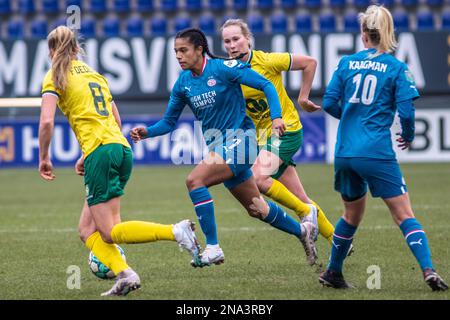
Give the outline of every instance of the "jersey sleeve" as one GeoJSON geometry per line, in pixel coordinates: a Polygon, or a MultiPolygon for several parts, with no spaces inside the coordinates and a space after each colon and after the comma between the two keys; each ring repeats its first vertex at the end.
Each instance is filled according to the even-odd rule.
{"type": "Polygon", "coordinates": [[[61,94],[61,92],[60,90],[55,88],[52,78],[52,73],[51,69],[50,69],[44,78],[42,86],[41,95],[47,94],[51,94],[56,96],[59,98],[61,94]]]}
{"type": "Polygon", "coordinates": [[[334,117],[340,119],[342,110],[341,108],[340,101],[342,99],[343,93],[344,84],[342,80],[341,71],[344,63],[344,59],[341,59],[330,81],[325,90],[323,101],[323,107],[324,111],[328,113],[334,117]]]}
{"type": "Polygon", "coordinates": [[[183,92],[180,90],[179,79],[175,84],[172,90],[166,111],[163,118],[152,126],[147,127],[147,137],[154,137],[158,136],[163,135],[170,132],[174,129],[177,122],[186,104],[185,98],[183,92]]]}
{"type": "Polygon", "coordinates": [[[273,84],[267,79],[255,71],[250,68],[250,65],[241,63],[234,60],[230,60],[228,61],[224,61],[224,66],[226,67],[221,67],[221,72],[223,69],[223,74],[232,82],[236,82],[258,90],[263,91],[267,99],[269,106],[271,119],[282,118],[281,107],[277,92],[273,84]]]}
{"type": "Polygon", "coordinates": [[[402,63],[402,65],[395,82],[395,97],[396,103],[402,102],[408,100],[412,100],[416,99],[420,96],[416,87],[413,76],[406,64],[402,63]]]}
{"type": "Polygon", "coordinates": [[[273,69],[275,73],[279,73],[283,71],[288,71],[291,69],[292,61],[292,55],[289,53],[276,53],[272,52],[274,53],[268,53],[267,56],[267,62],[272,69],[273,69]]]}

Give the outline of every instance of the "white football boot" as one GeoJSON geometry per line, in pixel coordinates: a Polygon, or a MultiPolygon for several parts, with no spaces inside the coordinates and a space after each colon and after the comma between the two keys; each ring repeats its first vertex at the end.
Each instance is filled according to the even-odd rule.
{"type": "Polygon", "coordinates": [[[302,233],[299,239],[303,246],[305,251],[308,264],[311,266],[315,265],[318,258],[317,250],[315,244],[314,237],[317,227],[313,224],[307,221],[302,223],[301,222],[302,233]]]}
{"type": "Polygon", "coordinates": [[[312,204],[308,204],[309,208],[310,206],[310,213],[301,219],[302,224],[304,222],[309,222],[313,224],[316,228],[313,237],[314,235],[314,241],[317,241],[318,237],[319,230],[318,221],[318,211],[317,207],[312,204]]]}
{"type": "Polygon", "coordinates": [[[200,267],[209,266],[213,264],[219,265],[223,263],[224,263],[224,255],[223,251],[218,244],[216,245],[207,245],[204,251],[201,253],[200,258],[200,263],[195,263],[193,259],[190,264],[194,267],[200,267]]]}
{"type": "Polygon", "coordinates": [[[176,241],[181,249],[185,249],[187,251],[191,254],[193,261],[200,265],[200,247],[198,242],[194,231],[195,229],[195,224],[191,221],[186,219],[178,223],[173,225],[173,233],[176,241]]]}
{"type": "Polygon", "coordinates": [[[112,288],[108,291],[101,294],[101,296],[125,296],[130,292],[138,289],[141,287],[139,275],[132,269],[130,268],[119,273],[118,278],[112,288]]]}

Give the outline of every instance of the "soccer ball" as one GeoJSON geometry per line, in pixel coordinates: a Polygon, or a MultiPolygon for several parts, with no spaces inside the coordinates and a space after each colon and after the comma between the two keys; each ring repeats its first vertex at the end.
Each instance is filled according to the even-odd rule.
{"type": "MultiPolygon", "coordinates": [[[[98,260],[98,258],[94,255],[92,251],[89,254],[88,262],[89,266],[90,269],[95,276],[101,279],[113,279],[116,277],[115,276],[112,270],[111,270],[106,266],[98,260]]],[[[122,248],[116,244],[117,247],[121,254],[123,259],[126,260],[125,254],[122,248]]]]}

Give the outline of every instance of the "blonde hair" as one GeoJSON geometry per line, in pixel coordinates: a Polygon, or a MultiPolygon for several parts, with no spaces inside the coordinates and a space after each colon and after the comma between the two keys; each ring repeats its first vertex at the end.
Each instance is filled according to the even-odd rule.
{"type": "Polygon", "coordinates": [[[65,26],[59,26],[51,31],[47,37],[48,49],[53,51],[52,60],[52,79],[56,88],[63,90],[66,88],[68,79],[68,73],[71,66],[71,62],[78,53],[83,52],[79,45],[76,35],[72,30],[65,26]]]}
{"type": "Polygon", "coordinates": [[[253,36],[253,35],[248,26],[246,22],[245,22],[241,19],[229,19],[225,21],[225,23],[221,26],[220,31],[221,35],[223,34],[223,30],[227,27],[232,26],[236,26],[240,27],[242,33],[248,40],[249,38],[249,46],[251,46],[250,41],[250,40],[253,36]]]}
{"type": "Polygon", "coordinates": [[[392,16],[388,9],[384,8],[385,7],[371,4],[364,13],[359,13],[359,19],[362,31],[367,34],[372,44],[374,44],[379,52],[392,52],[397,47],[397,43],[394,32],[394,25],[392,16]]]}

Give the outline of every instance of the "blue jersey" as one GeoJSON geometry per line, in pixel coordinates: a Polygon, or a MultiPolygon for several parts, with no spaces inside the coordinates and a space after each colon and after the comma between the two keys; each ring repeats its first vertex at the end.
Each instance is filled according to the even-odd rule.
{"type": "MultiPolygon", "coordinates": [[[[161,135],[170,132],[174,127],[185,106],[188,105],[197,119],[202,122],[202,130],[204,134],[209,130],[219,130],[224,137],[227,129],[255,129],[252,121],[246,114],[246,105],[241,88],[241,84],[263,91],[270,96],[269,103],[272,119],[281,118],[281,109],[276,91],[271,82],[251,69],[249,65],[236,60],[211,59],[206,61],[202,74],[197,76],[189,70],[182,71],[172,90],[168,106],[163,119],[156,124],[148,128],[148,137],[161,135]]],[[[205,136],[208,147],[212,142],[205,136]]]]}
{"type": "Polygon", "coordinates": [[[335,157],[363,157],[385,159],[395,159],[395,154],[392,147],[392,142],[390,129],[393,122],[395,113],[398,108],[403,130],[402,137],[409,141],[413,139],[414,131],[414,106],[409,102],[419,96],[412,76],[405,63],[401,62],[391,55],[386,53],[382,54],[377,53],[376,49],[373,48],[342,58],[327,88],[324,97],[324,110],[340,120],[337,137],[335,157]]]}

